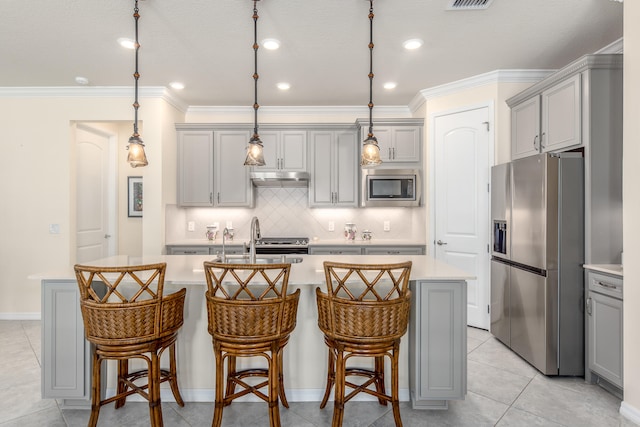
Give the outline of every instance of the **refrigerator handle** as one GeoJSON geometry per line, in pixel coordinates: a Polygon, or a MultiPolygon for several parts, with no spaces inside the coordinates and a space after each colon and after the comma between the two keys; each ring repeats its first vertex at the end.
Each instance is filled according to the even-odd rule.
{"type": "Polygon", "coordinates": [[[591,315],[592,313],[592,299],[590,296],[586,301],[586,310],[588,315],[591,315]]]}

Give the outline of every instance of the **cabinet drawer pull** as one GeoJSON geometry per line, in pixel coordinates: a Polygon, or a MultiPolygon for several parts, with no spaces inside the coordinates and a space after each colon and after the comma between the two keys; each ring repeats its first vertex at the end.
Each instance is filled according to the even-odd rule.
{"type": "Polygon", "coordinates": [[[617,285],[611,284],[605,282],[599,281],[596,282],[596,283],[601,286],[610,289],[616,289],[618,288],[617,285]]]}

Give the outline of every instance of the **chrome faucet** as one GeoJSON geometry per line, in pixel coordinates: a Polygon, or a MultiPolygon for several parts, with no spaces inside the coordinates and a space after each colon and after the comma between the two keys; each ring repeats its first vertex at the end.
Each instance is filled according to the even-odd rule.
{"type": "Polygon", "coordinates": [[[229,232],[228,228],[225,227],[222,234],[222,262],[226,262],[226,256],[225,249],[226,239],[229,232]]]}
{"type": "Polygon", "coordinates": [[[250,263],[256,263],[256,241],[261,238],[259,222],[258,217],[254,216],[251,221],[250,242],[249,255],[250,259],[250,263]]]}

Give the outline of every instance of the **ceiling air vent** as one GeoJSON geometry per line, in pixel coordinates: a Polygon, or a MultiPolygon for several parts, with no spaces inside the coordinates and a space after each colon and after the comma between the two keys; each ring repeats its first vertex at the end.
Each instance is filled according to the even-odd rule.
{"type": "Polygon", "coordinates": [[[446,10],[483,10],[489,7],[493,0],[449,0],[446,10]]]}

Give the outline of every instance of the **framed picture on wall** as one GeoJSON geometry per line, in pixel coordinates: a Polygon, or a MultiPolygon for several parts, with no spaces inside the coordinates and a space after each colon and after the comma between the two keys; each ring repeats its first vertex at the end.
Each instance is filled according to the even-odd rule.
{"type": "Polygon", "coordinates": [[[141,176],[129,176],[128,179],[128,217],[143,217],[143,184],[141,176]]]}

